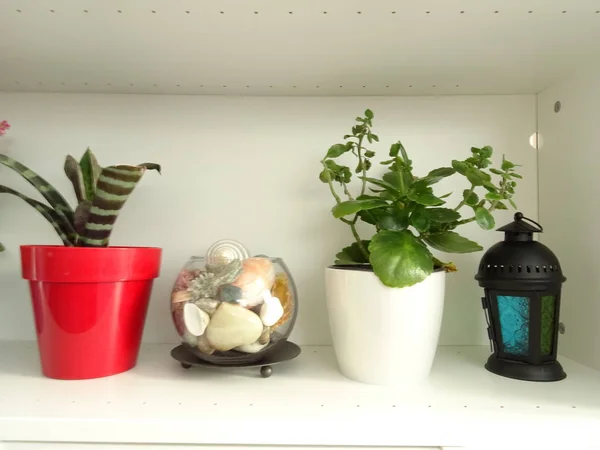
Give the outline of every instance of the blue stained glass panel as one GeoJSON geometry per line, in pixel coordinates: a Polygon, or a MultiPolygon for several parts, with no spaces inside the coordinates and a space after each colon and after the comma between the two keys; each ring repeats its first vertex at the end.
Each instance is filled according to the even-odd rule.
{"type": "Polygon", "coordinates": [[[497,296],[502,341],[504,352],[516,355],[529,356],[529,298],[517,296],[497,296]]]}

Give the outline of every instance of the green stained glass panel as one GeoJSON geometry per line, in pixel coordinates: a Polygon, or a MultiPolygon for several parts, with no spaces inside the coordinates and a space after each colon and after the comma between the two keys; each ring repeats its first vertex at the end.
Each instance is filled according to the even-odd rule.
{"type": "Polygon", "coordinates": [[[541,296],[541,349],[542,355],[550,355],[553,350],[553,342],[556,306],[555,296],[548,295],[548,296],[541,296]]]}

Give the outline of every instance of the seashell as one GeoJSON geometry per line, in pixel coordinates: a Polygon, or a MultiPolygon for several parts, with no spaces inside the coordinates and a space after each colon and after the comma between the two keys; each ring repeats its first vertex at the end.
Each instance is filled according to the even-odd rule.
{"type": "Polygon", "coordinates": [[[242,262],[238,260],[235,260],[230,263],[222,266],[215,272],[206,272],[200,273],[197,277],[192,280],[188,289],[193,295],[194,299],[205,298],[216,298],[217,292],[220,285],[231,283],[238,278],[242,271],[242,262]]]}
{"type": "Polygon", "coordinates": [[[262,350],[268,345],[266,344],[262,344],[258,341],[251,344],[248,344],[236,347],[235,350],[237,350],[246,353],[257,353],[262,350]]]}
{"type": "Polygon", "coordinates": [[[270,290],[274,283],[275,279],[275,268],[269,259],[257,257],[255,258],[249,258],[243,261],[241,274],[231,284],[242,289],[242,298],[246,301],[239,303],[250,308],[262,303],[262,294],[264,290],[270,290]]]}
{"type": "Polygon", "coordinates": [[[268,344],[270,340],[271,332],[271,331],[270,327],[265,326],[263,329],[263,331],[257,342],[259,342],[261,344],[268,344]]]}
{"type": "Polygon", "coordinates": [[[273,324],[273,330],[285,323],[291,318],[294,308],[293,296],[289,279],[286,273],[281,272],[276,275],[274,284],[271,290],[271,294],[279,299],[284,309],[284,314],[274,326],[273,324]]]}
{"type": "Polygon", "coordinates": [[[277,323],[279,319],[283,316],[284,312],[283,308],[279,299],[271,295],[270,291],[265,291],[263,296],[264,302],[260,310],[260,317],[262,321],[265,326],[270,327],[277,323]]]}
{"type": "Polygon", "coordinates": [[[192,303],[186,303],[184,306],[183,315],[184,321],[187,331],[191,334],[195,336],[201,336],[205,331],[210,321],[210,316],[205,312],[192,303]]]}
{"type": "Polygon", "coordinates": [[[192,297],[191,293],[184,290],[179,290],[181,291],[176,291],[171,294],[171,302],[175,304],[175,303],[186,302],[191,301],[192,297]]]}
{"type": "Polygon", "coordinates": [[[240,243],[234,240],[223,239],[216,242],[210,246],[205,255],[205,260],[207,267],[210,271],[216,270],[221,266],[226,265],[235,260],[243,260],[249,257],[249,254],[246,248],[240,243]]]}
{"type": "Polygon", "coordinates": [[[222,302],[212,317],[206,331],[206,336],[211,345],[217,350],[222,351],[227,351],[240,346],[250,344],[257,341],[262,333],[263,329],[263,325],[259,316],[244,307],[229,303],[222,302]]]}
{"type": "Polygon", "coordinates": [[[215,350],[211,345],[206,336],[204,334],[198,338],[197,341],[197,345],[196,345],[199,351],[205,354],[209,355],[215,352],[215,350]]]}
{"type": "Polygon", "coordinates": [[[240,287],[234,286],[230,284],[225,284],[220,286],[219,286],[217,294],[217,300],[224,302],[235,303],[242,298],[242,291],[240,287]]]}

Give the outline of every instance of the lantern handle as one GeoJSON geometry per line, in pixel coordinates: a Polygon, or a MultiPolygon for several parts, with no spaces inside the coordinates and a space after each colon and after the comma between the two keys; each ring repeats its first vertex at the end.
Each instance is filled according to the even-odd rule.
{"type": "Polygon", "coordinates": [[[525,220],[530,222],[531,223],[532,223],[539,228],[539,232],[543,232],[543,228],[540,224],[533,220],[524,216],[521,212],[516,212],[514,218],[517,221],[525,220]]]}

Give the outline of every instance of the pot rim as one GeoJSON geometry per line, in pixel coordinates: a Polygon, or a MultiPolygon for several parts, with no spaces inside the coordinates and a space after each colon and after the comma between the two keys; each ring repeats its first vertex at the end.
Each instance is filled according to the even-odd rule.
{"type": "MultiPolygon", "coordinates": [[[[333,264],[326,267],[327,270],[339,270],[344,271],[363,272],[370,273],[374,274],[374,270],[370,264],[333,264]]],[[[446,273],[443,268],[436,268],[430,275],[442,272],[442,273],[446,273]]]]}
{"type": "Polygon", "coordinates": [[[97,247],[72,246],[58,245],[48,245],[40,244],[42,245],[32,244],[27,244],[23,245],[19,245],[21,249],[46,249],[60,251],[105,251],[110,250],[114,251],[141,250],[162,250],[162,247],[148,246],[119,246],[97,247]]]}

